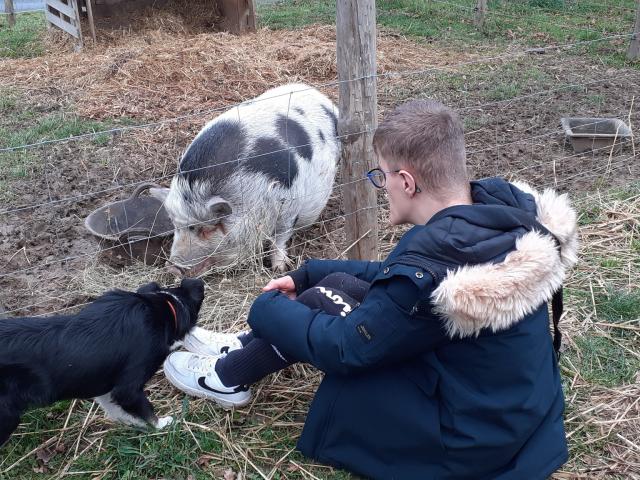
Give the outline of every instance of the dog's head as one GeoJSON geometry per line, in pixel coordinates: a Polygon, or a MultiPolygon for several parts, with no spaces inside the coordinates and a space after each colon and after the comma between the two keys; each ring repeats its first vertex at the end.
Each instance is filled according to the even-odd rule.
{"type": "Polygon", "coordinates": [[[199,312],[204,299],[204,282],[200,279],[184,278],[178,287],[168,288],[164,288],[155,282],[148,283],[138,288],[137,293],[146,296],[148,295],[157,298],[162,298],[164,305],[173,321],[174,340],[182,340],[187,333],[196,325],[199,312]]]}

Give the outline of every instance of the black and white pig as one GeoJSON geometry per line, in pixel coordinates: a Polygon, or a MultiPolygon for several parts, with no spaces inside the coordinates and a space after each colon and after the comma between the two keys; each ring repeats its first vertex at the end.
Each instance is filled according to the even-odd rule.
{"type": "Polygon", "coordinates": [[[272,243],[271,264],[276,271],[286,270],[286,245],[294,230],[314,223],[326,205],[332,190],[340,149],[337,137],[337,110],[332,102],[316,89],[304,84],[288,84],[267,91],[258,97],[227,111],[205,125],[184,153],[170,188],[152,189],[151,194],[162,199],[175,227],[170,262],[183,272],[189,269],[193,275],[212,265],[225,267],[242,262],[256,254],[264,239],[272,243]]]}

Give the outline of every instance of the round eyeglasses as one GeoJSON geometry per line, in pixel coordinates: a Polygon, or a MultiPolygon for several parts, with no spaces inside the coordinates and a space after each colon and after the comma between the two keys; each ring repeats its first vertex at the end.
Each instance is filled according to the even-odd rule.
{"type": "MultiPolygon", "coordinates": [[[[386,174],[391,173],[397,173],[401,171],[401,169],[394,170],[388,171],[384,171],[379,168],[374,168],[367,172],[366,175],[371,182],[374,187],[380,189],[384,188],[386,184],[386,174]]],[[[420,193],[421,189],[416,185],[416,193],[420,193]]]]}

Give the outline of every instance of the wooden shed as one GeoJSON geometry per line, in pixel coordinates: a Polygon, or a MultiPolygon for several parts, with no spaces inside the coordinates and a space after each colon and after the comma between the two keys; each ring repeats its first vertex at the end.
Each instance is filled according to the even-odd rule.
{"type": "MultiPolygon", "coordinates": [[[[48,24],[64,31],[76,39],[78,46],[82,47],[87,32],[83,32],[82,26],[83,22],[89,26],[91,36],[96,40],[96,20],[102,17],[126,17],[149,7],[161,7],[170,0],[45,0],[45,13],[48,24]]],[[[254,0],[210,0],[211,8],[220,14],[221,22],[217,27],[221,30],[240,35],[245,33],[252,32],[256,30],[254,0]]]]}

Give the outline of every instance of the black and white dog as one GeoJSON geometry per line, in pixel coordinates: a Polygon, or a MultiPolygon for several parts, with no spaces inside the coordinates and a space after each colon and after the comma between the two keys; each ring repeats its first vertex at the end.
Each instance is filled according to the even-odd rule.
{"type": "Polygon", "coordinates": [[[0,320],[0,446],[6,442],[18,425],[22,413],[28,408],[45,406],[60,400],[78,398],[95,398],[110,418],[130,425],[164,427],[172,422],[172,417],[158,418],[143,390],[145,383],[154,375],[174,346],[179,344],[187,333],[195,326],[204,297],[204,283],[197,279],[184,279],[178,288],[162,288],[154,282],[140,287],[135,293],[118,290],[107,292],[75,315],[43,318],[9,318],[0,320]]]}

